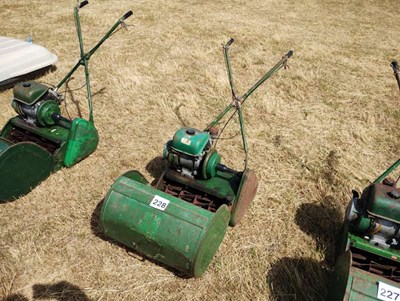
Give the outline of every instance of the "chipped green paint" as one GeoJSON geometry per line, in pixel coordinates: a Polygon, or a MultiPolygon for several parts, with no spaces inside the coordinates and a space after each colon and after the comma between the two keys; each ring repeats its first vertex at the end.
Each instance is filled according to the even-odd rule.
{"type": "Polygon", "coordinates": [[[210,212],[151,187],[138,172],[131,171],[117,179],[108,192],[101,210],[100,219],[105,234],[132,249],[150,258],[174,268],[190,276],[199,277],[204,273],[223,239],[229,222],[229,213],[227,208],[224,204],[214,213],[210,212]],[[155,208],[150,205],[156,196],[170,201],[163,211],[155,208]]]}

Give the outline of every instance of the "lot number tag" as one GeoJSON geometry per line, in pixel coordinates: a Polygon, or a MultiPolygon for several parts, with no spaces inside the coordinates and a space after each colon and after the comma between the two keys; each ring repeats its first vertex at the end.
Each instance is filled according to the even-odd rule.
{"type": "MultiPolygon", "coordinates": [[[[167,207],[170,201],[160,196],[156,195],[155,195],[152,200],[150,204],[150,206],[159,210],[164,211],[167,207]]],[[[400,301],[400,299],[398,300],[400,301]]]]}
{"type": "Polygon", "coordinates": [[[400,288],[395,287],[382,282],[378,282],[378,288],[377,297],[379,300],[388,301],[400,301],[400,288]]]}

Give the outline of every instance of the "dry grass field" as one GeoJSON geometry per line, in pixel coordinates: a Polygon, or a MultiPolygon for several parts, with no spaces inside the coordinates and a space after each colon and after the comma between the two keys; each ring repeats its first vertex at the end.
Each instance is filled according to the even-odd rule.
{"type": "MultiPolygon", "coordinates": [[[[328,278],[334,262],[335,238],[353,188],[362,189],[398,158],[400,121],[400,94],[389,64],[393,58],[400,59],[399,4],[397,0],[304,0],[162,1],[94,0],[80,12],[87,51],[128,9],[135,13],[127,20],[128,28],[112,36],[92,58],[90,63],[95,119],[101,141],[96,152],[76,166],[57,172],[23,198],[0,205],[0,300],[201,300],[324,300],[327,295],[328,278]],[[290,49],[294,51],[288,69],[280,71],[254,93],[244,107],[249,148],[249,166],[254,169],[260,181],[258,193],[249,211],[239,226],[230,229],[204,276],[199,279],[187,279],[103,238],[98,223],[99,205],[115,179],[126,170],[137,169],[150,181],[159,175],[163,167],[159,157],[165,142],[184,124],[203,129],[231,100],[221,47],[231,36],[236,40],[231,49],[231,59],[237,88],[241,95],[290,49]]],[[[78,59],[79,52],[72,11],[75,1],[14,0],[0,3],[0,35],[24,39],[31,35],[34,42],[45,46],[59,57],[56,70],[40,78],[41,82],[57,84],[78,59]]],[[[218,143],[225,165],[241,169],[243,160],[240,141],[240,136],[218,143]]],[[[87,116],[85,88],[68,94],[62,113],[68,117],[87,116]]],[[[10,105],[11,89],[0,93],[0,126],[15,114],[10,105]]],[[[76,73],[68,87],[75,89],[84,85],[83,71],[76,73]]],[[[238,123],[232,122],[224,134],[228,137],[238,133],[238,123]]]]}

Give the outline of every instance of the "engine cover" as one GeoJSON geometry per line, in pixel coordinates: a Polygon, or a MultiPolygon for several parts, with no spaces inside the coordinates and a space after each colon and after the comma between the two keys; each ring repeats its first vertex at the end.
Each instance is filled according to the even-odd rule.
{"type": "Polygon", "coordinates": [[[210,147],[210,136],[209,132],[202,132],[196,129],[190,128],[182,128],[176,132],[173,138],[172,143],[172,147],[175,151],[186,154],[192,156],[200,156],[205,149],[210,147]]]}
{"type": "Polygon", "coordinates": [[[383,184],[373,184],[363,193],[363,197],[367,203],[367,210],[369,214],[378,217],[389,220],[396,223],[400,223],[400,191],[395,187],[383,184]]]}
{"type": "Polygon", "coordinates": [[[366,188],[363,192],[361,198],[355,195],[347,208],[346,218],[350,225],[349,231],[368,240],[371,245],[383,248],[400,248],[400,226],[399,222],[400,206],[400,192],[396,187],[384,184],[374,183],[366,188]]]}
{"type": "Polygon", "coordinates": [[[211,148],[213,136],[207,131],[201,131],[191,128],[182,128],[176,132],[172,140],[168,141],[164,149],[163,157],[168,161],[169,167],[181,173],[182,175],[192,177],[196,176],[205,179],[215,176],[217,165],[221,162],[221,157],[218,152],[211,148]]]}
{"type": "Polygon", "coordinates": [[[12,100],[12,106],[17,113],[28,123],[32,125],[51,126],[55,124],[55,122],[52,117],[53,114],[59,115],[61,112],[59,105],[61,96],[56,92],[51,91],[47,86],[34,82],[25,82],[16,85],[13,90],[14,96],[12,100]]]}

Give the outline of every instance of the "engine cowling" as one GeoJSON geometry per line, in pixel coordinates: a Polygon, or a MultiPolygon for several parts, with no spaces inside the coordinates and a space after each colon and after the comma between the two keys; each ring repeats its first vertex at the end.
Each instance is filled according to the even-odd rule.
{"type": "Polygon", "coordinates": [[[369,240],[370,244],[384,248],[400,248],[400,190],[391,184],[374,183],[366,188],[360,197],[355,195],[349,205],[347,210],[346,217],[350,226],[350,231],[369,240]]]}
{"type": "Polygon", "coordinates": [[[197,177],[207,179],[215,176],[221,157],[216,150],[212,148],[213,136],[207,131],[201,131],[191,128],[182,128],[176,132],[172,140],[167,142],[164,148],[163,156],[168,162],[170,168],[177,170],[183,175],[191,177],[197,177]]]}
{"type": "Polygon", "coordinates": [[[15,111],[29,124],[43,126],[51,126],[56,123],[52,116],[61,114],[60,106],[61,97],[58,93],[53,91],[48,87],[36,82],[23,82],[25,83],[20,83],[14,86],[13,93],[13,98],[11,104],[15,111]]]}

